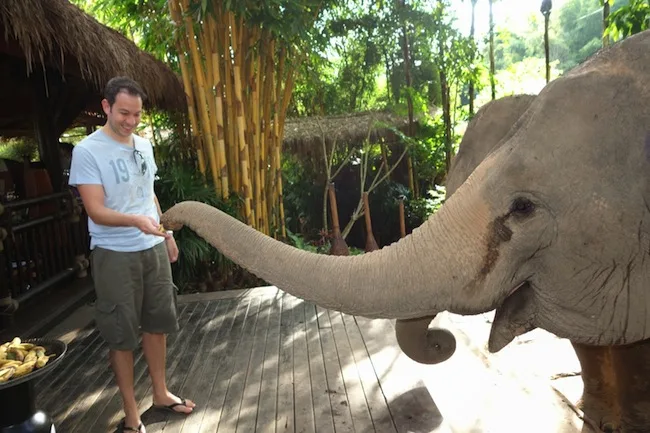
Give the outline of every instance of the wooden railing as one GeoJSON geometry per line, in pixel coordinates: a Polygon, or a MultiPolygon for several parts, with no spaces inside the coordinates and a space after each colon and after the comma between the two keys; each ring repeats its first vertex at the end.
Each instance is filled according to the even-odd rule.
{"type": "Polygon", "coordinates": [[[85,277],[88,266],[89,240],[87,229],[87,217],[79,200],[69,190],[29,199],[11,201],[0,205],[0,310],[6,314],[23,302],[35,297],[67,278],[85,277]]]}

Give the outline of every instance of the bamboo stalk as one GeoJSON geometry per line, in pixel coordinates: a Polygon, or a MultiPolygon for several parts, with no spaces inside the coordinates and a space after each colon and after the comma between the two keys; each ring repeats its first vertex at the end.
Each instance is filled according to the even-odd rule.
{"type": "Polygon", "coordinates": [[[222,198],[226,199],[230,193],[229,185],[228,166],[224,135],[223,106],[223,84],[221,80],[218,46],[218,39],[216,25],[214,18],[211,15],[208,19],[210,33],[214,42],[212,49],[211,57],[213,76],[213,83],[215,91],[215,106],[217,129],[217,150],[219,167],[218,167],[221,184],[221,188],[222,198]]]}
{"type": "Polygon", "coordinates": [[[267,40],[265,66],[263,103],[261,107],[263,111],[263,124],[261,129],[260,156],[260,164],[263,168],[263,177],[261,185],[262,190],[261,194],[264,200],[263,211],[265,215],[266,233],[271,235],[270,220],[272,201],[272,197],[267,195],[271,193],[270,182],[268,152],[268,147],[270,146],[272,129],[271,124],[271,116],[273,104],[274,63],[273,56],[275,48],[275,44],[274,40],[264,38],[267,40]]]}
{"type": "MultiPolygon", "coordinates": [[[[192,22],[189,16],[185,14],[185,23],[188,39],[194,72],[197,81],[199,101],[199,110],[203,135],[203,141],[206,145],[206,153],[209,155],[211,171],[215,187],[218,183],[215,155],[212,140],[209,121],[209,114],[207,110],[207,100],[205,92],[205,78],[203,74],[201,62],[192,22]]],[[[182,8],[187,9],[188,0],[182,0],[182,8]]]]}
{"type": "Polygon", "coordinates": [[[207,17],[203,22],[201,38],[203,44],[205,56],[206,82],[206,98],[208,102],[209,117],[212,143],[212,151],[214,154],[215,165],[213,169],[217,172],[213,178],[217,179],[215,184],[218,195],[222,196],[222,187],[220,173],[221,162],[219,158],[219,154],[217,150],[218,136],[218,126],[216,112],[216,102],[214,90],[214,76],[212,58],[212,54],[213,50],[211,40],[211,31],[207,17]]]}
{"type": "Polygon", "coordinates": [[[253,113],[252,117],[253,129],[253,162],[254,166],[253,171],[255,176],[254,181],[254,191],[255,211],[258,221],[257,227],[266,233],[265,230],[264,218],[262,210],[263,204],[261,192],[262,173],[263,167],[260,160],[260,136],[261,132],[260,117],[260,102],[259,98],[261,86],[262,72],[262,54],[258,53],[256,63],[258,67],[253,79],[254,81],[251,86],[253,90],[252,95],[252,103],[253,113]]]}
{"type": "Polygon", "coordinates": [[[272,180],[273,214],[273,219],[275,223],[276,234],[279,226],[285,226],[281,220],[283,213],[281,195],[281,168],[279,147],[280,127],[280,119],[282,86],[282,78],[284,74],[284,69],[286,58],[286,50],[283,46],[280,50],[280,55],[275,80],[273,104],[274,108],[273,119],[272,149],[269,149],[273,156],[273,161],[271,173],[272,180]]]}
{"type": "Polygon", "coordinates": [[[254,221],[251,206],[251,190],[249,168],[249,158],[245,135],[245,120],[244,108],[242,98],[241,72],[242,54],[242,41],[241,34],[237,32],[237,25],[233,14],[230,15],[232,47],[236,47],[233,72],[234,73],[235,95],[234,107],[235,105],[238,139],[242,189],[244,205],[244,216],[248,225],[254,226],[254,221]]]}
{"type": "Polygon", "coordinates": [[[224,53],[225,74],[224,79],[226,95],[227,133],[228,154],[229,156],[228,164],[232,187],[237,193],[241,193],[241,183],[239,167],[239,160],[236,140],[235,135],[235,121],[233,105],[233,93],[232,60],[230,52],[230,42],[229,27],[231,12],[225,12],[222,17],[222,22],[224,26],[223,41],[222,45],[224,53]]]}
{"type": "MultiPolygon", "coordinates": [[[[190,133],[192,137],[192,141],[197,151],[197,156],[200,173],[205,176],[206,167],[199,135],[199,129],[196,116],[194,97],[192,89],[193,89],[190,79],[190,73],[188,67],[188,61],[185,55],[186,47],[186,40],[179,33],[176,37],[176,42],[184,89],[187,101],[188,115],[190,122],[190,133]]],[[[175,24],[177,31],[182,26],[182,22],[177,0],[172,0],[168,2],[171,17],[175,24]]]]}

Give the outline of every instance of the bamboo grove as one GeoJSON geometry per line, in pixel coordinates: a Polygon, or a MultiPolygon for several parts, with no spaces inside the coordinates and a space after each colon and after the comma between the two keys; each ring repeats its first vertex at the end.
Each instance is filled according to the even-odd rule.
{"type": "Polygon", "coordinates": [[[241,197],[241,214],[247,224],[267,234],[285,237],[281,163],[281,145],[286,110],[291,96],[295,70],[288,60],[286,45],[259,24],[252,24],[225,7],[220,0],[214,0],[209,10],[202,13],[200,20],[193,19],[198,15],[191,12],[190,0],[169,0],[168,5],[176,30],[176,40],[183,82],[187,98],[192,140],[201,174],[213,182],[216,194],[226,199],[233,192],[241,197]]]}

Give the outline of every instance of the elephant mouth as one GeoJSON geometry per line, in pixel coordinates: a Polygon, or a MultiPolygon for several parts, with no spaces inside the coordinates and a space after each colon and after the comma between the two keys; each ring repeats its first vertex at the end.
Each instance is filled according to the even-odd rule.
{"type": "Polygon", "coordinates": [[[517,336],[522,335],[536,328],[536,314],[537,310],[533,285],[527,278],[512,289],[497,308],[491,328],[488,343],[488,350],[493,353],[498,352],[511,342],[517,336]]]}

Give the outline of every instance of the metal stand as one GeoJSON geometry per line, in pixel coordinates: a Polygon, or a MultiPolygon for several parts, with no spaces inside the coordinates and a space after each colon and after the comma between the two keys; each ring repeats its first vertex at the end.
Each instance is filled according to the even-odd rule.
{"type": "Polygon", "coordinates": [[[39,338],[25,340],[25,342],[43,346],[47,354],[56,354],[55,358],[43,367],[19,378],[13,378],[6,382],[0,384],[0,433],[55,433],[56,429],[51,418],[45,412],[36,409],[36,395],[34,389],[34,379],[41,377],[53,369],[64,357],[67,350],[67,345],[61,341],[39,338]]]}
{"type": "Polygon", "coordinates": [[[35,397],[32,381],[27,381],[12,387],[0,390],[0,401],[3,409],[0,416],[0,433],[52,433],[56,432],[54,425],[48,415],[41,411],[36,411],[35,404],[35,397]]]}

